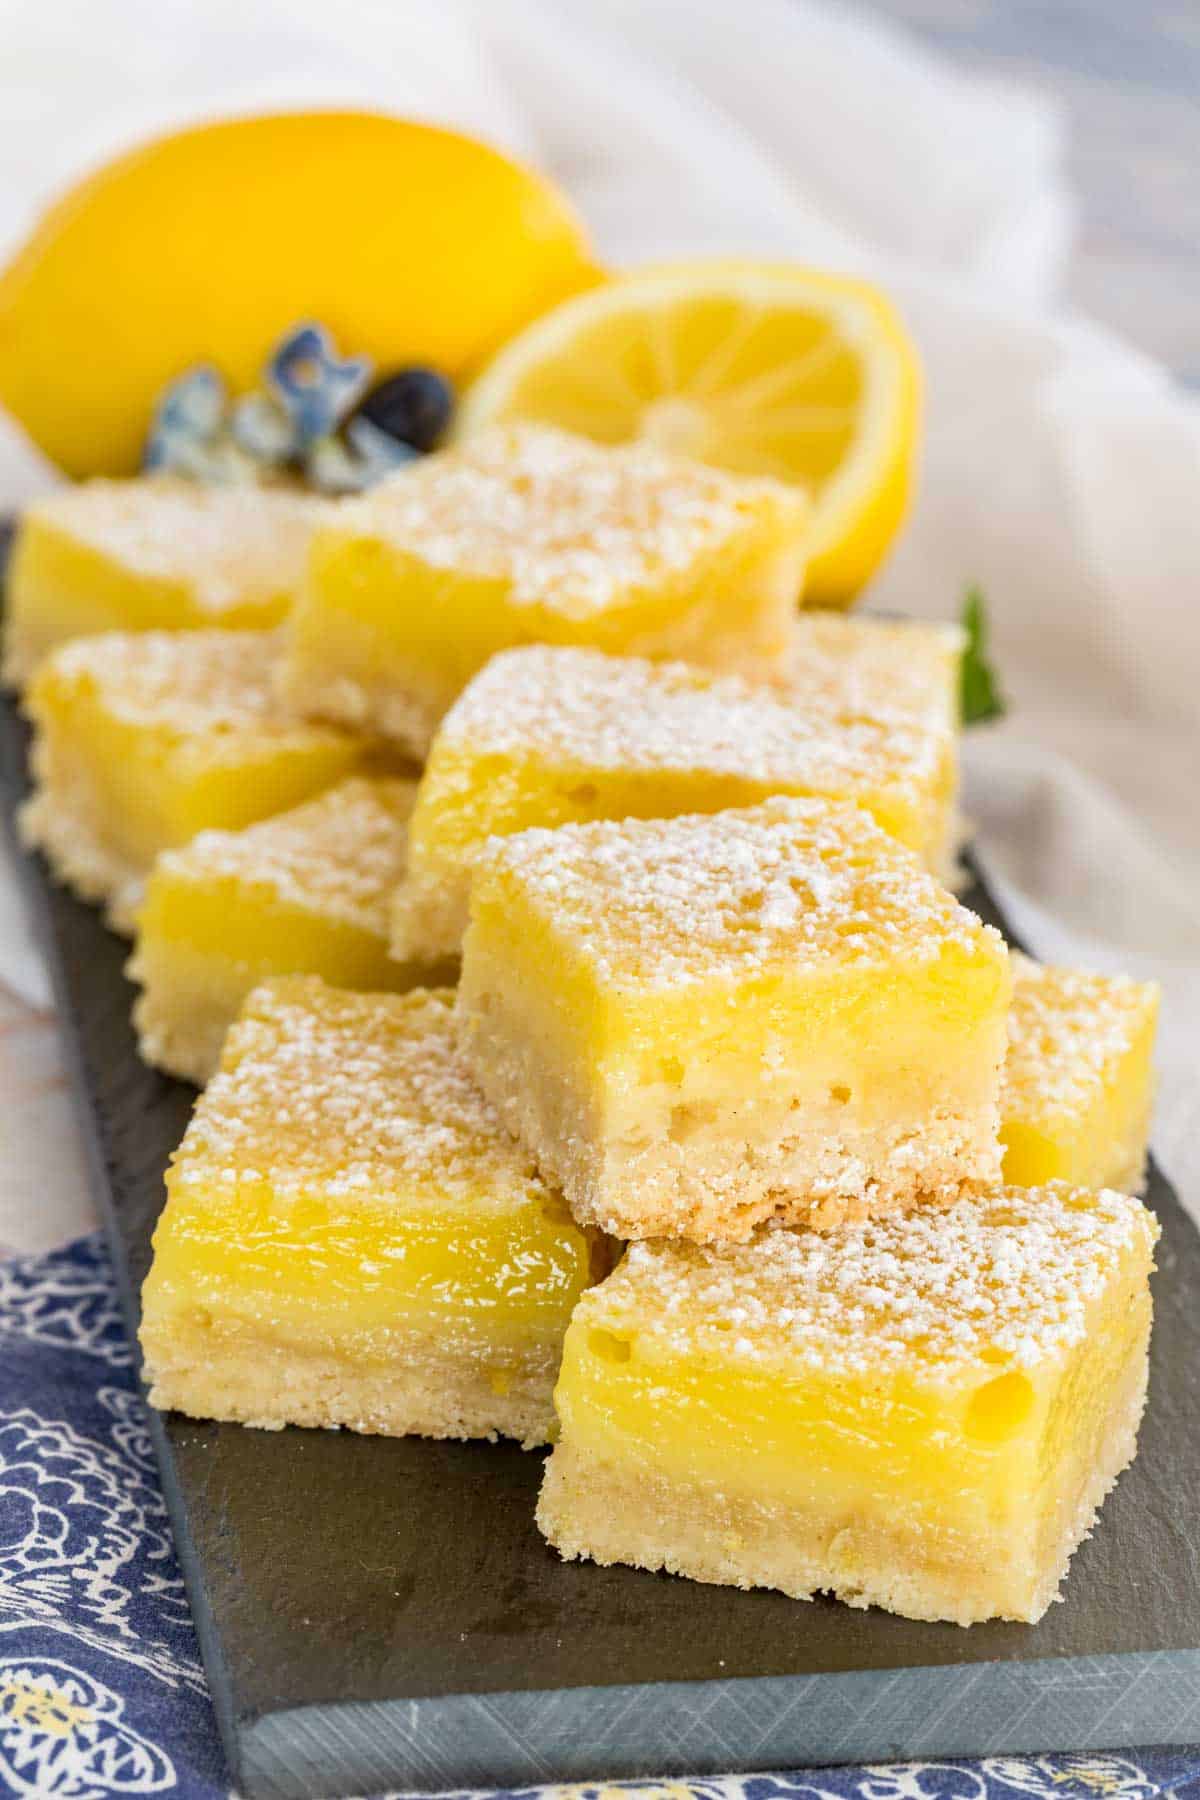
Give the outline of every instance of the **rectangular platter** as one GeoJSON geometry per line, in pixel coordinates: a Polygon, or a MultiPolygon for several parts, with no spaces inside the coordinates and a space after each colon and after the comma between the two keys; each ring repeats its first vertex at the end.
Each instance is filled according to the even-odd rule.
{"type": "MultiPolygon", "coordinates": [[[[1148,1199],[1162,1221],[1150,1398],[1139,1459],[1108,1501],[1099,1531],[1077,1553],[1065,1597],[1039,1625],[932,1625],[764,1592],[745,1593],[622,1568],[564,1565],[540,1540],[532,1520],[542,1458],[507,1445],[441,1443],[292,1429],[273,1434],[153,1415],[154,1440],[221,1728],[239,1792],[256,1800],[296,1800],[405,1787],[422,1791],[889,1760],[1195,1742],[1200,1728],[1200,1238],[1160,1171],[1152,1171],[1148,1199]]],[[[40,858],[22,857],[31,905],[49,956],[80,1111],[131,1333],[163,1191],[163,1169],[188,1120],[192,1091],[140,1064],[129,1020],[132,991],[121,970],[128,948],[48,877],[40,858]]],[[[8,701],[0,719],[6,811],[11,815],[26,788],[26,730],[8,701]]],[[[978,881],[966,901],[1004,927],[978,881]]]]}

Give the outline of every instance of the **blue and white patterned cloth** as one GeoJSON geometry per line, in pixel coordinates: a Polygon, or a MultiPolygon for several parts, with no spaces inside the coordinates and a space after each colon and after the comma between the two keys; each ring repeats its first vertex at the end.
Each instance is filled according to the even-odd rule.
{"type": "MultiPolygon", "coordinates": [[[[167,1795],[173,1800],[225,1800],[230,1791],[106,1253],[97,1235],[42,1258],[0,1260],[0,1795],[40,1800],[111,1800],[115,1796],[167,1795]]],[[[1154,1800],[1158,1796],[1200,1796],[1199,1750],[990,1759],[981,1763],[919,1763],[669,1783],[549,1790],[545,1800],[617,1800],[631,1792],[656,1800],[918,1800],[1154,1800]]],[[[532,1789],[517,1800],[542,1800],[532,1789]]]]}

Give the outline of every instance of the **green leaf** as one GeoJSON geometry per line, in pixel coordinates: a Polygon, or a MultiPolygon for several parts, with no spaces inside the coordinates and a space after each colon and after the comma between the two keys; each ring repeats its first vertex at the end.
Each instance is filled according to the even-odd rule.
{"type": "Polygon", "coordinates": [[[1004,716],[1008,707],[988,652],[988,626],[986,601],[982,590],[975,584],[966,591],[961,617],[967,640],[962,659],[960,697],[963,724],[967,727],[1004,716]]]}

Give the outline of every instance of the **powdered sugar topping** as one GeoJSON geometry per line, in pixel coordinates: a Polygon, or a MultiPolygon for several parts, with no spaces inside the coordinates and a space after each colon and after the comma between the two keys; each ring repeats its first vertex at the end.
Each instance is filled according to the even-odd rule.
{"type": "Polygon", "coordinates": [[[201,1097],[173,1166],[172,1186],[202,1190],[265,1181],[273,1200],[284,1203],[306,1197],[342,1202],[394,1202],[409,1207],[453,1202],[493,1210],[551,1195],[471,1080],[458,1053],[450,991],[421,989],[404,996],[347,993],[332,989],[315,977],[289,977],[266,983],[252,994],[227,1041],[221,1068],[201,1097]]]}
{"type": "Polygon", "coordinates": [[[1089,1311],[1129,1257],[1146,1258],[1158,1234],[1157,1224],[1137,1200],[1109,1191],[1092,1194],[1057,1183],[1039,1190],[1003,1190],[941,1210],[926,1208],[824,1234],[769,1226],[747,1244],[702,1248],[646,1243],[632,1245],[616,1273],[581,1302],[580,1318],[638,1341],[652,1358],[701,1355],[740,1365],[862,1376],[908,1368],[941,1377],[966,1364],[996,1371],[998,1363],[1029,1370],[1080,1342],[1088,1329],[1089,1311]]]}
{"type": "Polygon", "coordinates": [[[476,755],[538,756],[583,769],[656,772],[678,770],[813,792],[885,791],[894,803],[920,806],[932,793],[947,747],[947,733],[889,719],[843,717],[831,701],[796,702],[787,690],[676,663],[660,663],[572,648],[529,647],[500,653],[475,678],[445,718],[430,761],[467,746],[476,755]]]}
{"type": "Polygon", "coordinates": [[[1120,976],[1106,976],[1075,970],[1041,966],[1022,956],[1013,956],[1014,988],[1009,1023],[1009,1047],[1004,1076],[1003,1110],[1006,1116],[1046,1122],[1080,1118],[1099,1101],[1120,1060],[1131,1053],[1153,1017],[1157,1006],[1157,987],[1120,976]]]}
{"type": "Polygon", "coordinates": [[[460,449],[432,457],[380,484],[367,498],[340,508],[337,530],[379,537],[435,567],[504,580],[511,604],[535,606],[578,621],[631,597],[631,591],[689,571],[698,559],[771,516],[801,532],[808,512],[802,497],[779,483],[731,476],[666,456],[646,445],[605,448],[558,430],[511,424],[484,432],[460,449]]]}
{"type": "Polygon", "coordinates": [[[965,635],[957,625],[802,611],[793,622],[790,670],[780,683],[794,702],[844,719],[862,718],[954,736],[959,726],[959,668],[965,635]]]}
{"type": "Polygon", "coordinates": [[[275,692],[274,673],[283,646],[280,633],[215,629],[193,631],[114,632],[76,639],[49,655],[33,688],[36,709],[38,690],[47,684],[75,686],[95,696],[113,717],[133,725],[201,739],[215,753],[221,733],[293,738],[302,743],[343,742],[346,736],[332,728],[309,725],[288,708],[275,692]]]}
{"type": "Polygon", "coordinates": [[[389,902],[407,861],[407,823],[415,793],[414,781],[354,777],[301,806],[238,831],[205,830],[182,849],[163,854],[158,865],[162,878],[188,882],[233,881],[267,891],[284,904],[355,927],[381,940],[387,939],[389,902]]]}
{"type": "Polygon", "coordinates": [[[485,846],[477,879],[479,904],[505,900],[511,882],[559,937],[568,938],[605,984],[645,989],[709,980],[747,979],[767,971],[930,964],[951,945],[995,966],[999,985],[1006,956],[1000,936],[969,913],[923,869],[916,855],[887,836],[866,813],[851,805],[817,799],[775,798],[753,808],[661,821],[628,820],[523,832],[485,846]]]}
{"type": "Polygon", "coordinates": [[[176,582],[186,588],[197,607],[215,618],[232,608],[294,596],[301,582],[311,530],[327,506],[313,497],[284,490],[205,485],[197,482],[155,478],[124,481],[96,480],[58,492],[37,502],[32,515],[143,579],[176,582]]]}

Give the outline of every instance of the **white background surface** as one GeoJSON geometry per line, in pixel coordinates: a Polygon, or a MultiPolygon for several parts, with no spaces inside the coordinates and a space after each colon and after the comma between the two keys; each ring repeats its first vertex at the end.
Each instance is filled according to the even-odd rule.
{"type": "MultiPolygon", "coordinates": [[[[1075,209],[1062,177],[1063,123],[1052,105],[1019,89],[960,76],[868,17],[791,0],[343,0],[335,7],[303,0],[0,0],[0,250],[17,239],[48,192],[106,151],[167,123],[262,105],[363,102],[466,126],[540,163],[572,193],[612,263],[694,253],[759,251],[872,272],[893,290],[919,340],[928,373],[928,420],[920,498],[911,524],[871,597],[871,605],[950,617],[969,579],[985,584],[1012,715],[968,744],[968,801],[983,852],[1018,923],[1040,954],[1160,977],[1165,989],[1157,1150],[1189,1203],[1200,1204],[1200,417],[1158,366],[1066,308],[1061,298],[1075,209]]],[[[48,1022],[11,999],[0,1004],[0,1244],[33,1246],[64,1237],[90,1219],[48,1022]]],[[[0,977],[13,995],[44,1004],[40,972],[0,866],[0,977]]],[[[0,431],[0,503],[9,506],[50,478],[9,429],[0,431]]]]}

